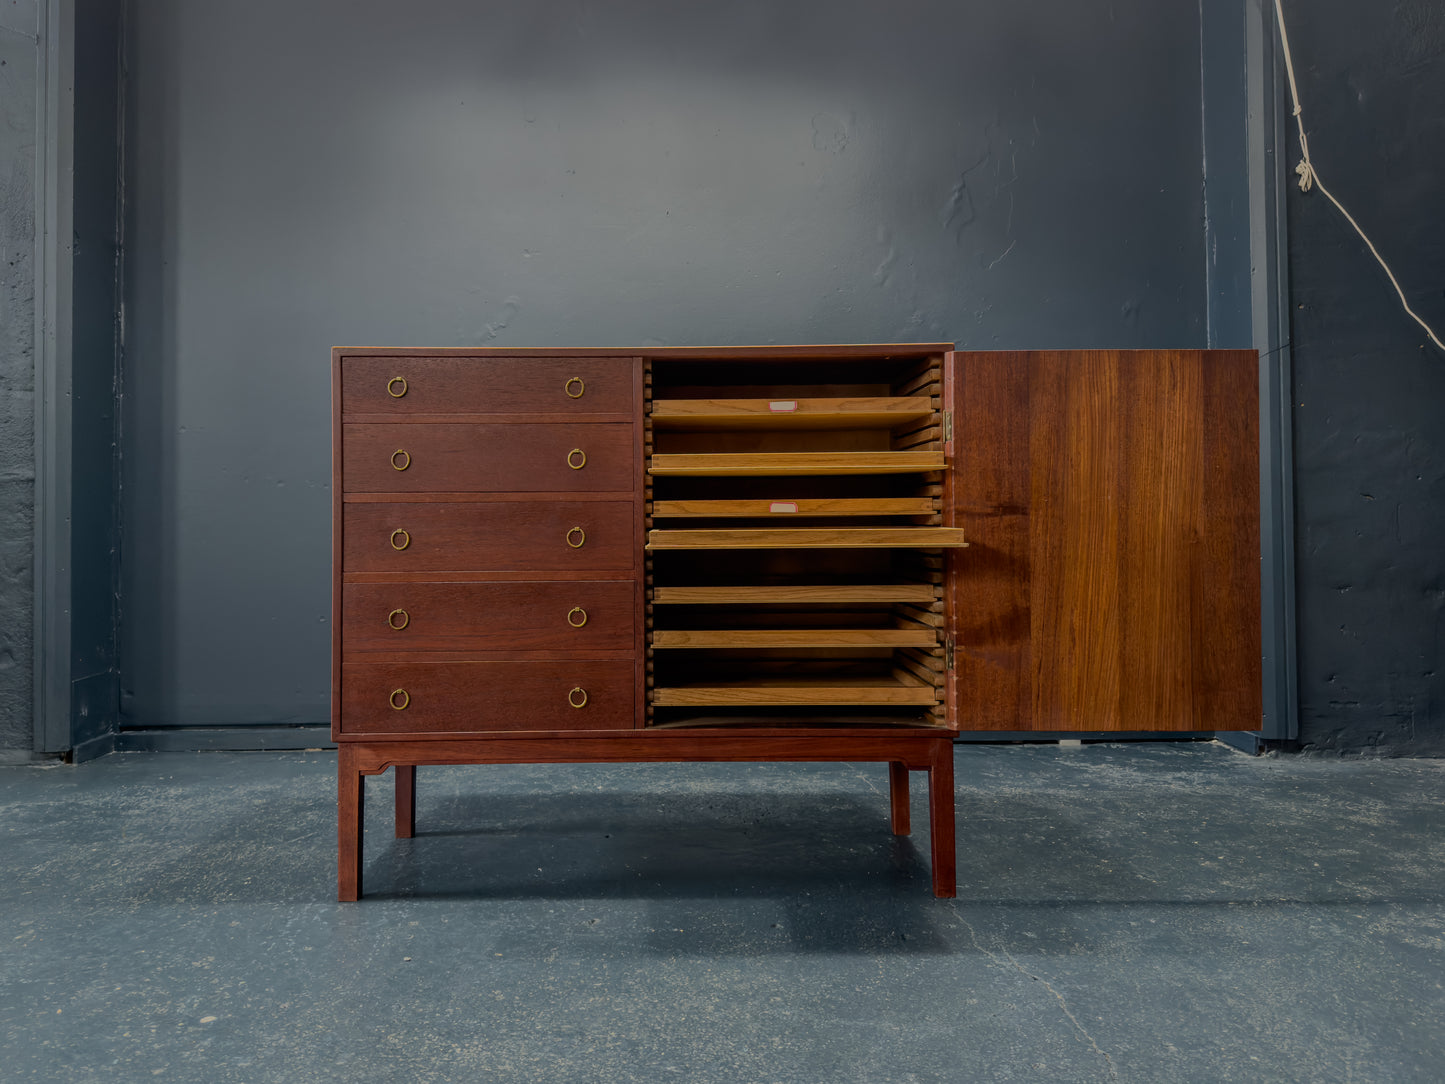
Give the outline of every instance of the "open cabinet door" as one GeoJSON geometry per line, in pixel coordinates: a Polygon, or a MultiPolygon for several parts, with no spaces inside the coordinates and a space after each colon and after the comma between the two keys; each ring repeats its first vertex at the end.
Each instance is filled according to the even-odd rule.
{"type": "Polygon", "coordinates": [[[953,524],[964,528],[970,547],[955,554],[950,582],[957,726],[964,730],[1057,731],[1167,731],[1258,730],[1262,715],[1257,355],[1252,351],[1041,351],[949,354],[945,360],[953,418],[949,495],[953,524]]]}

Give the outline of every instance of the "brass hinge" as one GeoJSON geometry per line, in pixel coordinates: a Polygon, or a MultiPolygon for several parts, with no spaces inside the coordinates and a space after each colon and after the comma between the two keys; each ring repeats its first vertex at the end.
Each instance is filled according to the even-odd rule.
{"type": "Polygon", "coordinates": [[[952,441],[954,433],[954,424],[953,413],[950,409],[943,411],[943,439],[946,441],[952,441]]]}
{"type": "Polygon", "coordinates": [[[950,671],[954,670],[955,650],[955,642],[953,636],[947,636],[945,642],[945,661],[946,669],[950,671]]]}

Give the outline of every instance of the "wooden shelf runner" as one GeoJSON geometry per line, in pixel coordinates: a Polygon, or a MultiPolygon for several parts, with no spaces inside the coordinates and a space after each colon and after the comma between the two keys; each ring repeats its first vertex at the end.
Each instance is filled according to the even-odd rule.
{"type": "Polygon", "coordinates": [[[937,588],[930,584],[899,584],[895,585],[798,585],[776,586],[662,586],[653,589],[653,604],[786,604],[809,603],[910,602],[931,603],[935,601],[937,588]]]}
{"type": "Polygon", "coordinates": [[[676,453],[655,454],[651,457],[649,471],[656,476],[807,476],[909,473],[943,470],[946,462],[942,451],[881,451],[827,452],[676,453]]]}
{"type": "Polygon", "coordinates": [[[794,677],[752,677],[742,680],[688,683],[655,688],[652,703],[658,707],[746,706],[800,706],[907,705],[930,707],[938,701],[935,688],[896,670],[892,676],[806,678],[794,677]]]}
{"type": "Polygon", "coordinates": [[[780,528],[673,530],[655,529],[649,532],[648,550],[668,550],[806,548],[945,548],[966,546],[963,529],[942,527],[879,527],[875,528],[780,528]]]}
{"type": "Polygon", "coordinates": [[[652,635],[652,646],[657,649],[698,649],[832,647],[935,647],[938,641],[937,632],[931,628],[907,629],[783,629],[717,630],[656,630],[652,635]]]}
{"type": "Polygon", "coordinates": [[[904,397],[813,398],[768,400],[764,399],[662,399],[653,401],[651,416],[655,428],[720,429],[757,428],[893,428],[910,422],[927,420],[934,415],[934,403],[926,396],[904,397]]]}
{"type": "Polygon", "coordinates": [[[845,516],[930,515],[938,511],[932,498],[927,497],[907,498],[755,500],[675,500],[655,501],[653,508],[653,517],[700,517],[845,516]]]}

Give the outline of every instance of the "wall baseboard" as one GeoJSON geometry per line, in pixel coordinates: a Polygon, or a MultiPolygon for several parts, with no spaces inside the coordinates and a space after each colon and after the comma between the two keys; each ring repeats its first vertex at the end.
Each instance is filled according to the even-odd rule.
{"type": "Polygon", "coordinates": [[[76,744],[67,756],[68,761],[73,764],[83,763],[111,753],[118,749],[118,736],[113,730],[76,744]]]}
{"type": "Polygon", "coordinates": [[[329,724],[263,724],[207,727],[166,727],[123,729],[115,737],[115,752],[204,751],[274,751],[336,748],[330,738],[329,724]]]}

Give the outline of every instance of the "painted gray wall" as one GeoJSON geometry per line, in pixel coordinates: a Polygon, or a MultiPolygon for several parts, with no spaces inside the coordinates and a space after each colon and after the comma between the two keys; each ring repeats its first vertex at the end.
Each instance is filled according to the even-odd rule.
{"type": "Polygon", "coordinates": [[[952,340],[966,347],[1205,345],[1206,300],[1201,161],[1200,15],[1197,0],[1034,0],[643,2],[393,0],[135,0],[129,28],[133,93],[128,113],[128,324],[123,441],[122,708],[128,726],[325,720],[329,619],[329,349],[333,344],[594,345],[952,340]]]}
{"type": "Polygon", "coordinates": [[[29,759],[32,744],[34,632],[33,549],[35,476],[34,435],[36,155],[37,127],[38,14],[36,0],[0,0],[0,760],[29,759]]]}
{"type": "MultiPolygon", "coordinates": [[[[1445,755],[1445,472],[1445,357],[1401,311],[1392,289],[1365,247],[1322,196],[1290,190],[1289,213],[1293,324],[1301,745],[1312,750],[1445,755]]],[[[1328,188],[1350,208],[1394,268],[1416,310],[1445,335],[1445,223],[1439,208],[1445,185],[1445,14],[1437,0],[1405,0],[1377,7],[1354,0],[1316,0],[1289,6],[1290,32],[1313,158],[1328,188]]],[[[1288,168],[1299,159],[1292,142],[1288,168]]]]}
{"type": "Polygon", "coordinates": [[[1248,130],[1249,96],[1247,2],[1200,4],[1200,52],[1202,148],[1203,163],[1207,341],[1211,348],[1255,348],[1252,295],[1255,260],[1251,253],[1250,183],[1248,130]]]}

